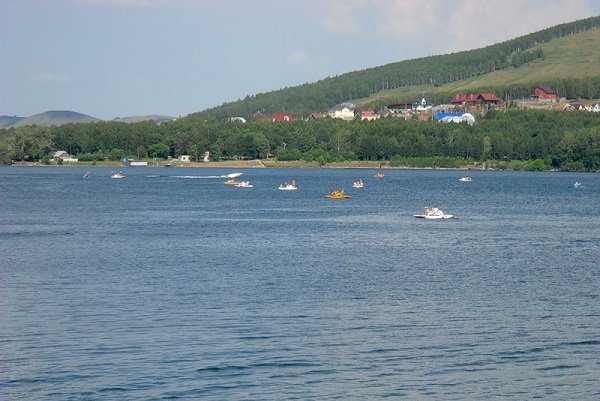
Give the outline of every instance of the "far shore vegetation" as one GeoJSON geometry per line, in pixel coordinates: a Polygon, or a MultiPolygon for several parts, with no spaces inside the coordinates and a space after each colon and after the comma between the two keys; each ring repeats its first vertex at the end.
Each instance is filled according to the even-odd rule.
{"type": "Polygon", "coordinates": [[[5,164],[17,163],[70,164],[53,158],[54,151],[63,150],[78,160],[80,165],[119,165],[120,159],[146,160],[150,166],[164,165],[182,155],[190,155],[190,165],[211,165],[255,162],[257,167],[284,166],[317,167],[458,168],[479,168],[525,170],[600,171],[600,113],[510,109],[490,110],[480,115],[474,125],[386,118],[374,121],[345,121],[328,118],[310,121],[272,122],[249,121],[245,123],[230,121],[218,122],[191,116],[160,124],[150,122],[128,123],[113,121],[71,124],[50,127],[34,126],[0,129],[0,163],[5,164]],[[200,164],[205,152],[209,152],[212,163],[200,164]]]}

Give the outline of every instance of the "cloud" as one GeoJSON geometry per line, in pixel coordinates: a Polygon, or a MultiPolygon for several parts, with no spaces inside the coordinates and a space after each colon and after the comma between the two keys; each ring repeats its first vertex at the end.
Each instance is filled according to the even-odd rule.
{"type": "Polygon", "coordinates": [[[331,33],[338,35],[344,35],[357,34],[361,32],[362,28],[356,15],[364,5],[364,0],[333,0],[322,2],[317,8],[317,12],[322,16],[321,21],[325,28],[331,33]]]}
{"type": "Polygon", "coordinates": [[[438,14],[443,7],[445,2],[430,0],[425,1],[415,0],[391,0],[389,1],[377,1],[377,5],[383,13],[378,29],[384,36],[397,35],[405,35],[417,37],[420,35],[430,35],[438,29],[444,23],[438,14]]]}
{"type": "Polygon", "coordinates": [[[450,40],[449,51],[455,51],[476,48],[510,39],[559,24],[587,17],[594,14],[590,2],[586,0],[532,0],[528,1],[516,0],[504,0],[500,2],[493,2],[474,0],[457,0],[448,17],[447,35],[450,40]]]}

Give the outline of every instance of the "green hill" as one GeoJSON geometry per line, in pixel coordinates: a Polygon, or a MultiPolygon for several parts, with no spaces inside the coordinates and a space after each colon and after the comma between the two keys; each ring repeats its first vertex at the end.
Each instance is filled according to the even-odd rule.
{"type": "Polygon", "coordinates": [[[482,90],[495,90],[499,95],[512,98],[528,96],[533,85],[553,85],[563,97],[600,98],[600,16],[563,24],[504,42],[473,50],[409,60],[326,78],[317,82],[255,95],[197,113],[204,118],[221,119],[236,116],[248,117],[258,111],[268,114],[284,111],[305,116],[314,111],[324,111],[341,102],[350,101],[360,106],[380,107],[390,102],[413,101],[416,94],[426,92],[432,94],[436,102],[447,101],[454,93],[482,90]]]}

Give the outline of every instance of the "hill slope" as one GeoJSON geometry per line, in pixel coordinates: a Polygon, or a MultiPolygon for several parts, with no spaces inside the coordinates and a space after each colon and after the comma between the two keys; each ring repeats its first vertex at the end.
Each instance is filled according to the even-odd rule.
{"type": "Polygon", "coordinates": [[[305,115],[318,110],[326,110],[338,103],[357,100],[357,104],[377,106],[376,101],[389,96],[397,101],[404,99],[414,100],[411,94],[425,91],[436,93],[464,91],[468,88],[496,87],[514,85],[526,86],[539,84],[540,80],[568,79],[586,77],[600,77],[600,20],[598,16],[582,20],[563,24],[504,42],[478,49],[456,53],[408,60],[345,74],[313,83],[250,96],[243,100],[229,103],[199,113],[203,118],[223,119],[234,116],[248,117],[257,110],[267,114],[284,111],[305,115]]]}
{"type": "Polygon", "coordinates": [[[69,123],[81,123],[99,121],[99,119],[84,114],[71,111],[49,111],[38,114],[28,117],[10,117],[4,116],[0,117],[0,128],[5,128],[25,126],[35,125],[46,126],[61,125],[69,123]]]}

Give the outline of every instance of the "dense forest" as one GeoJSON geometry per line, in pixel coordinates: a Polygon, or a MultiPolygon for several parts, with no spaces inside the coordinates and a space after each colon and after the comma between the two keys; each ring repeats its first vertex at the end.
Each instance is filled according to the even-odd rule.
{"type": "Polygon", "coordinates": [[[600,171],[600,113],[582,112],[559,112],[509,109],[505,111],[490,110],[473,125],[387,118],[374,121],[346,121],[328,118],[310,121],[268,122],[251,121],[245,124],[232,121],[219,122],[192,116],[158,125],[152,122],[126,123],[111,121],[48,127],[30,126],[0,130],[0,161],[10,164],[11,160],[48,162],[54,150],[64,150],[84,161],[118,160],[125,156],[135,159],[168,158],[188,153],[195,160],[201,160],[205,151],[210,151],[213,160],[230,159],[263,159],[274,156],[279,160],[295,160],[316,161],[322,164],[335,161],[358,160],[373,160],[390,161],[392,165],[419,165],[418,160],[424,158],[441,167],[443,160],[457,159],[466,164],[470,161],[485,162],[498,168],[521,168],[525,162],[530,164],[525,168],[600,171]]]}
{"type": "MultiPolygon", "coordinates": [[[[315,111],[324,111],[336,104],[353,99],[365,98],[380,91],[414,85],[430,85],[439,86],[449,82],[457,81],[511,67],[515,68],[545,57],[544,53],[538,46],[551,40],[593,29],[600,28],[600,15],[586,19],[559,25],[511,40],[474,50],[409,60],[327,78],[317,82],[246,97],[245,99],[221,105],[198,113],[203,118],[222,120],[236,116],[247,117],[258,111],[267,114],[286,112],[305,116],[315,111]]],[[[561,97],[572,98],[600,98],[600,79],[558,79],[544,84],[556,87],[561,97]]],[[[493,91],[507,98],[526,97],[530,95],[531,85],[517,85],[505,87],[480,88],[493,91]]],[[[452,97],[449,95],[436,100],[437,104],[452,97]]],[[[379,104],[374,104],[370,107],[378,108],[379,104]]]]}

